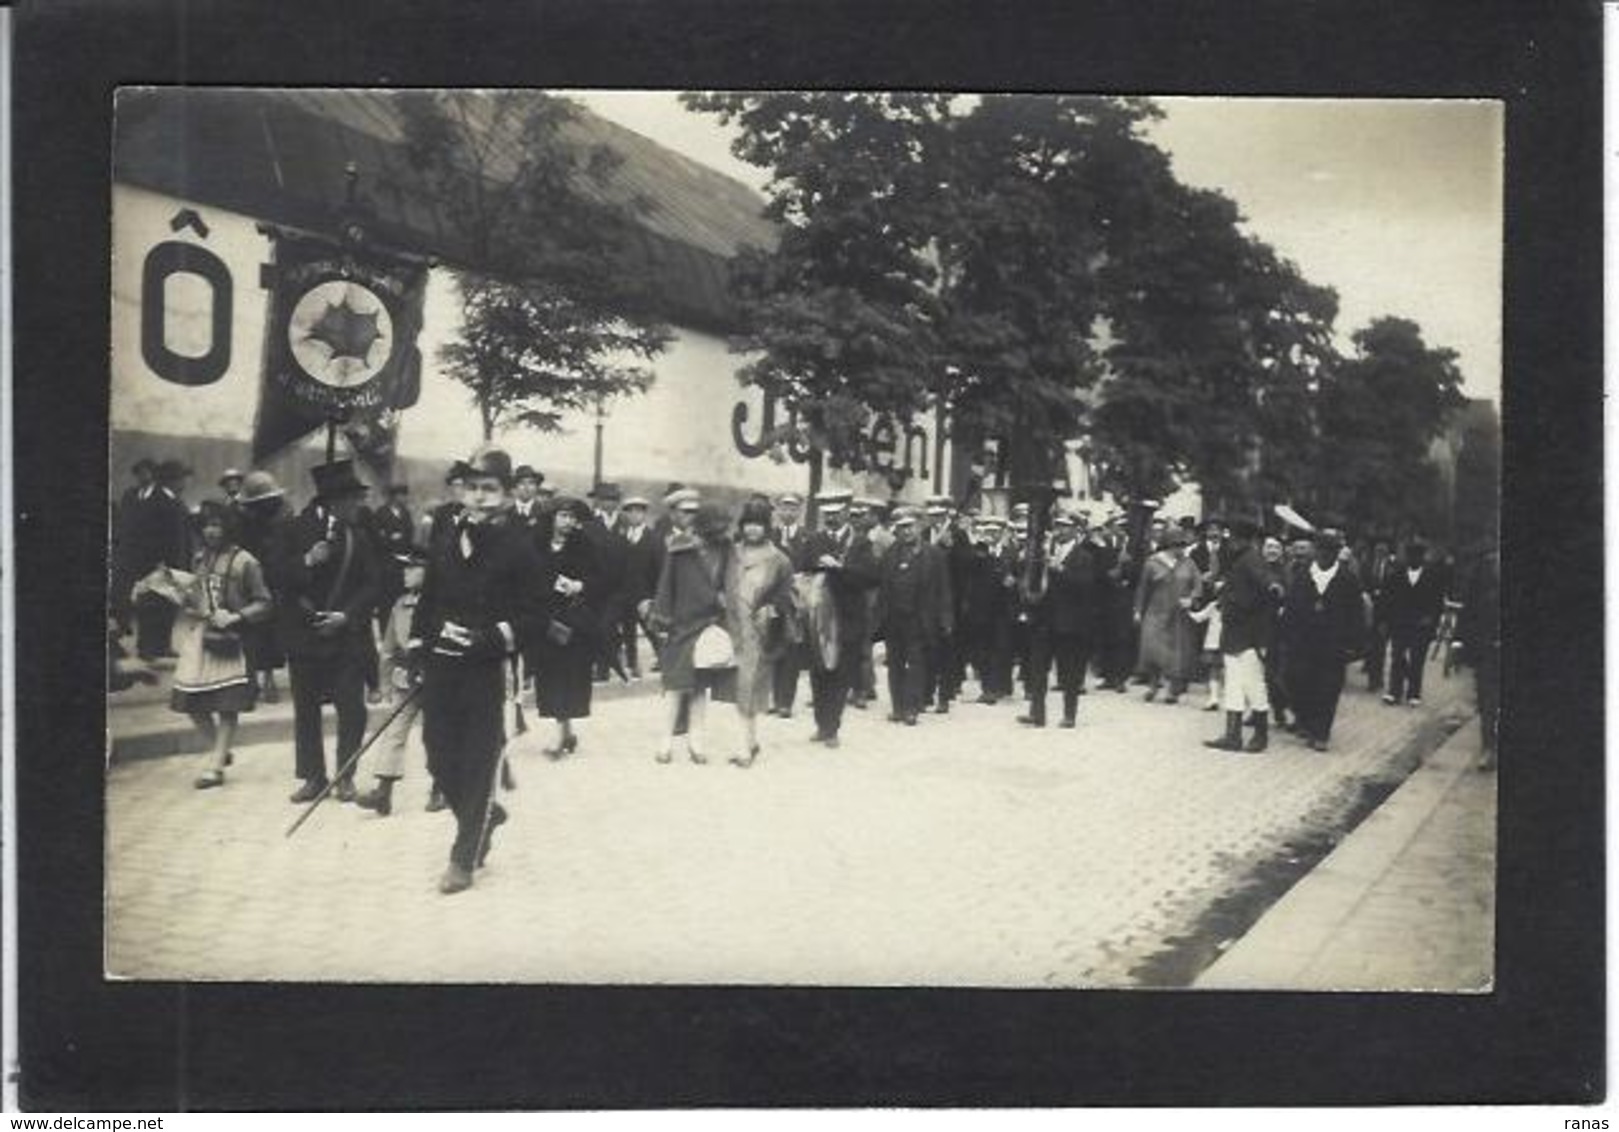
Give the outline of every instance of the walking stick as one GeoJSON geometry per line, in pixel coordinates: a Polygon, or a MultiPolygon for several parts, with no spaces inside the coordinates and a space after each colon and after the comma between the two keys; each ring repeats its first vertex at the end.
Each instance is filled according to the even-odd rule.
{"type": "Polygon", "coordinates": [[[337,774],[313,800],[287,830],[285,836],[289,838],[305,823],[319,805],[327,798],[338,782],[343,780],[362,756],[389,727],[420,692],[421,684],[410,688],[381,726],[368,738],[360,746],[338,770],[337,774]]]}
{"type": "MultiPolygon", "coordinates": [[[[523,686],[519,673],[519,659],[514,655],[510,660],[511,685],[514,689],[511,700],[514,711],[514,733],[519,736],[527,733],[528,727],[522,703],[523,686]]],[[[503,762],[500,781],[502,786],[509,791],[516,790],[517,784],[509,766],[503,762]]]]}
{"type": "MultiPolygon", "coordinates": [[[[503,782],[508,781],[509,769],[507,765],[507,754],[508,744],[503,743],[497,756],[491,776],[490,786],[482,820],[476,853],[473,858],[475,865],[482,860],[488,846],[488,841],[491,831],[491,821],[497,801],[498,792],[503,782]]],[[[508,783],[507,789],[515,789],[515,783],[508,783]]]]}

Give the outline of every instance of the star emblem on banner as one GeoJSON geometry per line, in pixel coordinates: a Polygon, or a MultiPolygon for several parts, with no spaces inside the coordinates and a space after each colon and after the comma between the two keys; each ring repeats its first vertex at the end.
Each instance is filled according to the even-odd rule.
{"type": "Polygon", "coordinates": [[[312,378],[329,385],[347,389],[365,383],[383,367],[391,351],[392,322],[385,305],[373,291],[354,282],[331,280],[311,288],[295,303],[288,330],[290,345],[298,363],[312,378]]]}

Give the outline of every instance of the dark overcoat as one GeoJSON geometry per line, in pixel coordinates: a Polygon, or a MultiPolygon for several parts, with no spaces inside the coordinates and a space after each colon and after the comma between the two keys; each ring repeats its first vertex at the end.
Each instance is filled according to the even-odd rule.
{"type": "Polygon", "coordinates": [[[266,575],[275,603],[278,641],[290,658],[345,658],[374,663],[376,654],[370,619],[382,594],[383,579],[374,540],[366,531],[340,521],[315,503],[303,512],[274,529],[266,575]],[[335,632],[316,632],[313,615],[322,611],[341,611],[346,623],[335,632]],[[310,568],[304,560],[309,550],[323,538],[333,543],[334,553],[322,564],[310,568]]]}
{"type": "Polygon", "coordinates": [[[548,629],[538,633],[528,653],[530,670],[536,673],[538,706],[542,717],[561,719],[583,718],[590,714],[593,668],[596,645],[602,630],[602,579],[594,548],[583,532],[575,529],[557,551],[548,543],[540,549],[536,586],[548,627],[554,621],[572,632],[567,644],[559,643],[548,629]],[[556,582],[562,576],[584,583],[584,591],[572,596],[557,593],[556,582]]]}

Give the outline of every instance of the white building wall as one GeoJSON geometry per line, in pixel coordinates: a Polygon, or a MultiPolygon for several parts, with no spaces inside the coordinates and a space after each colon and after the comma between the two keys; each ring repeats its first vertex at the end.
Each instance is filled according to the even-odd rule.
{"type": "MultiPolygon", "coordinates": [[[[246,462],[259,395],[268,294],[259,286],[260,267],[270,260],[270,242],[251,218],[125,185],[113,186],[111,413],[115,466],[133,451],[132,435],[180,446],[202,478],[218,473],[209,463],[246,462]],[[180,386],[157,375],[141,354],[142,267],[153,246],[176,239],[205,249],[222,260],[232,281],[229,367],[217,381],[203,386],[180,386]],[[171,219],[188,207],[203,219],[209,235],[171,229],[171,219]]],[[[746,436],[757,436],[763,396],[736,381],[739,360],[720,337],[678,326],[669,348],[651,363],[655,381],[645,394],[609,402],[604,427],[603,478],[622,481],[681,482],[771,493],[807,489],[809,475],[804,463],[744,455],[733,440],[732,417],[739,402],[748,405],[746,436]]],[[[402,459],[445,463],[471,452],[482,440],[478,414],[466,389],[443,373],[437,351],[459,333],[459,305],[453,277],[436,268],[429,275],[419,347],[423,358],[422,398],[401,419],[397,450],[402,459]]],[[[594,455],[596,414],[586,411],[567,415],[553,435],[518,427],[496,436],[518,463],[530,463],[567,488],[590,482],[594,455]]],[[[212,291],[196,276],[174,275],[163,292],[165,342],[174,352],[198,357],[210,349],[212,291]]],[[[826,483],[888,497],[886,482],[829,474],[826,483]]],[[[928,479],[908,484],[902,495],[915,499],[931,491],[934,445],[928,424],[928,479]]],[[[318,450],[324,439],[316,435],[303,446],[318,450]]]]}

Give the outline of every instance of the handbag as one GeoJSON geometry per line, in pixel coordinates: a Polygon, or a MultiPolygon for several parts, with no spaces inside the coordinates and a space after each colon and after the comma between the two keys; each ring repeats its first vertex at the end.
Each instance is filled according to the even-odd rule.
{"type": "Polygon", "coordinates": [[[572,641],[575,631],[572,627],[557,619],[552,619],[547,622],[545,632],[546,638],[550,643],[560,646],[566,646],[572,641]]]}
{"type": "MultiPolygon", "coordinates": [[[[205,624],[202,635],[202,647],[207,654],[221,660],[237,660],[243,657],[243,645],[239,634],[234,628],[220,628],[210,624],[205,624]]],[[[215,600],[210,570],[210,575],[204,575],[201,580],[204,592],[207,596],[210,615],[217,611],[218,607],[215,600]]],[[[234,549],[225,566],[224,577],[228,581],[237,553],[234,549]]]]}
{"type": "Polygon", "coordinates": [[[737,667],[734,644],[730,635],[719,623],[713,623],[701,630],[694,643],[693,658],[694,667],[700,670],[719,670],[737,667]]]}

